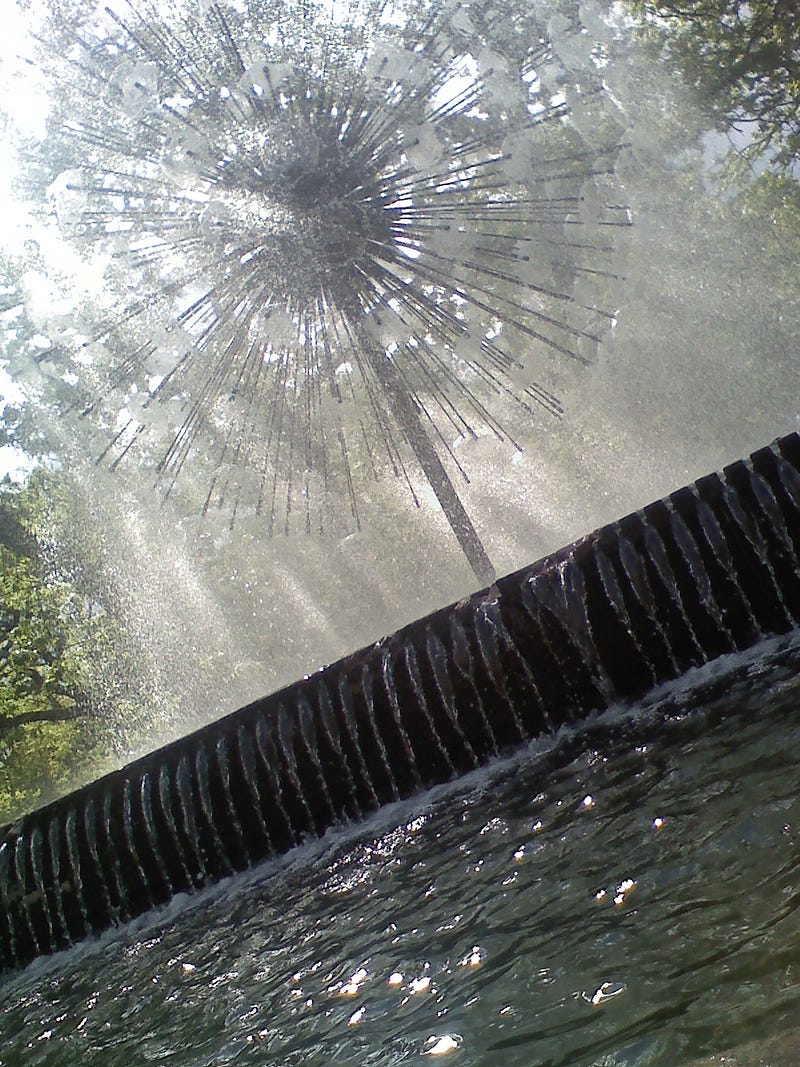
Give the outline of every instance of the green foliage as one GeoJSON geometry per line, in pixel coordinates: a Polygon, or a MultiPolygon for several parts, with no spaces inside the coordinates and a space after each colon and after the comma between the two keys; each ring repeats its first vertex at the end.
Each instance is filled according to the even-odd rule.
{"type": "Polygon", "coordinates": [[[10,445],[31,457],[41,458],[57,453],[64,412],[63,397],[66,387],[62,377],[64,368],[58,369],[59,349],[32,317],[23,278],[24,270],[41,271],[42,267],[37,249],[32,246],[24,256],[12,255],[0,248],[0,369],[6,372],[20,389],[20,395],[10,402],[0,397],[0,446],[10,445]]]}
{"type": "Polygon", "coordinates": [[[743,215],[761,220],[767,219],[780,235],[795,242],[800,242],[800,184],[788,175],[765,171],[752,181],[748,187],[741,203],[743,215]]]}
{"type": "Polygon", "coordinates": [[[44,524],[60,489],[57,476],[40,470],[24,485],[0,482],[0,822],[9,820],[26,809],[48,801],[87,774],[103,770],[112,753],[97,712],[93,689],[93,677],[99,660],[113,653],[113,628],[105,613],[85,598],[74,584],[49,572],[43,553],[44,524]]]}
{"type": "Polygon", "coordinates": [[[79,667],[67,644],[64,628],[68,594],[59,587],[49,587],[34,574],[32,560],[17,556],[4,546],[0,545],[0,713],[1,719],[13,722],[15,718],[39,713],[64,712],[77,704],[74,697],[79,681],[79,667]]]}
{"type": "Polygon", "coordinates": [[[682,0],[629,0],[629,7],[646,19],[644,32],[653,47],[658,48],[698,91],[719,117],[721,127],[728,128],[732,121],[752,136],[744,154],[747,161],[766,156],[778,167],[788,170],[800,162],[800,8],[794,0],[682,0]]]}

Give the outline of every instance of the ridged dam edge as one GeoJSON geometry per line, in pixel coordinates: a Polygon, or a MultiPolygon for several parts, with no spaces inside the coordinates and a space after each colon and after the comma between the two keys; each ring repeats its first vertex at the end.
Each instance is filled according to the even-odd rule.
{"type": "Polygon", "coordinates": [[[198,730],[0,829],[0,970],[10,971],[161,905],[178,893],[190,893],[322,834],[332,825],[360,821],[383,805],[468,773],[536,737],[615,704],[635,701],[690,669],[796,628],[800,619],[800,436],[793,434],[677,491],[500,580],[489,588],[427,616],[309,676],[198,730]]]}

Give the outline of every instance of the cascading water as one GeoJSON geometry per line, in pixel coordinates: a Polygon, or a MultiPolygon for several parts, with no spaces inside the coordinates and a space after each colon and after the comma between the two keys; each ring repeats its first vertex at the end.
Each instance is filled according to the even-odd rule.
{"type": "Polygon", "coordinates": [[[526,742],[612,705],[632,702],[690,669],[794,629],[800,619],[800,439],[795,435],[636,513],[519,573],[285,689],[36,812],[5,832],[0,848],[0,880],[5,908],[0,943],[4,967],[14,967],[171,899],[282,853],[336,826],[362,820],[375,809],[477,769],[526,742]],[[62,884],[59,859],[65,843],[70,878],[62,884]]]}

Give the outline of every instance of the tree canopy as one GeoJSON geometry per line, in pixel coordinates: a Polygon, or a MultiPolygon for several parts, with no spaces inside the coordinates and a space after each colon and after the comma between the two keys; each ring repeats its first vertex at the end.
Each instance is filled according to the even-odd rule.
{"type": "Polygon", "coordinates": [[[743,159],[767,158],[776,166],[791,173],[800,162],[800,7],[792,0],[630,0],[634,12],[647,17],[647,33],[701,93],[727,127],[731,120],[750,138],[743,150],[743,159]]]}
{"type": "Polygon", "coordinates": [[[58,473],[39,468],[24,484],[0,481],[0,823],[106,770],[122,753],[125,741],[124,718],[138,719],[142,710],[121,699],[105,704],[105,676],[111,662],[124,671],[124,660],[119,664],[122,634],[112,614],[83,588],[79,580],[49,557],[49,532],[67,507],[68,486],[58,473]]]}

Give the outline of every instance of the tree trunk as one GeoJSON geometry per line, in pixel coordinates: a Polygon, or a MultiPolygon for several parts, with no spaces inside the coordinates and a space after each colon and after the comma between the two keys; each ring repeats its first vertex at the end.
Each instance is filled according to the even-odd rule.
{"type": "Polygon", "coordinates": [[[82,717],[87,713],[78,707],[68,708],[69,709],[52,708],[43,709],[38,711],[24,712],[16,715],[0,717],[0,734],[31,723],[42,722],[54,722],[71,721],[82,717]]]}

